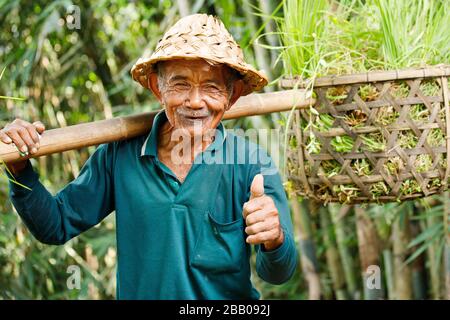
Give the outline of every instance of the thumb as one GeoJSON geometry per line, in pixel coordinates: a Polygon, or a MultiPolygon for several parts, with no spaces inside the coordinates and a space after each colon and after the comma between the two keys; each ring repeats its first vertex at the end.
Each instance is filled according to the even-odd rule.
{"type": "Polygon", "coordinates": [[[262,174],[257,174],[253,179],[250,190],[251,193],[250,200],[254,198],[260,197],[260,196],[264,195],[264,179],[262,174]]]}

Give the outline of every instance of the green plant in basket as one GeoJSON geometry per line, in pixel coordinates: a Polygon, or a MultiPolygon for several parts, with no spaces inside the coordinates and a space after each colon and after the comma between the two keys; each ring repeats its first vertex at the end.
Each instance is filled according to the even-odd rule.
{"type": "Polygon", "coordinates": [[[420,186],[416,180],[414,179],[406,179],[402,184],[400,188],[400,193],[404,195],[408,195],[416,193],[420,193],[422,190],[420,186]]]}
{"type": "Polygon", "coordinates": [[[443,132],[440,128],[431,129],[427,136],[427,141],[430,146],[434,147],[445,146],[446,141],[445,136],[443,132]]]}
{"type": "Polygon", "coordinates": [[[379,92],[376,87],[370,84],[366,84],[368,85],[363,85],[358,88],[358,94],[362,100],[366,102],[373,101],[377,99],[379,95],[379,92]]]}
{"type": "Polygon", "coordinates": [[[371,165],[367,159],[363,158],[364,159],[357,159],[352,161],[351,166],[351,167],[355,173],[359,176],[364,176],[372,174],[373,169],[372,169],[371,165]]]}
{"type": "Polygon", "coordinates": [[[432,157],[428,154],[421,154],[417,156],[414,162],[414,166],[415,170],[419,173],[427,172],[428,171],[432,168],[433,162],[432,157]]]}
{"type": "Polygon", "coordinates": [[[373,152],[380,152],[385,150],[386,146],[386,142],[383,135],[379,132],[375,132],[375,133],[364,134],[360,135],[361,139],[363,140],[366,150],[373,152]]]}
{"type": "Polygon", "coordinates": [[[408,149],[412,149],[416,147],[419,138],[417,136],[412,130],[401,130],[399,134],[397,139],[397,143],[401,148],[408,149]]]}
{"type": "Polygon", "coordinates": [[[374,121],[375,124],[378,125],[383,126],[387,126],[396,122],[399,117],[400,114],[395,110],[393,106],[384,106],[377,109],[376,113],[376,117],[374,121]]]}
{"type": "Polygon", "coordinates": [[[375,183],[370,186],[370,192],[372,195],[373,199],[377,200],[380,197],[386,195],[388,195],[390,191],[390,189],[386,184],[386,183],[382,181],[378,181],[380,182],[375,183]]]}
{"type": "Polygon", "coordinates": [[[324,172],[328,178],[329,178],[336,175],[341,171],[342,167],[339,162],[338,162],[335,160],[326,160],[321,162],[321,166],[324,171],[324,172]]]}
{"type": "Polygon", "coordinates": [[[352,138],[347,135],[343,135],[345,136],[337,136],[333,138],[330,144],[331,144],[335,151],[344,153],[353,151],[352,150],[354,145],[354,142],[352,138]]]}

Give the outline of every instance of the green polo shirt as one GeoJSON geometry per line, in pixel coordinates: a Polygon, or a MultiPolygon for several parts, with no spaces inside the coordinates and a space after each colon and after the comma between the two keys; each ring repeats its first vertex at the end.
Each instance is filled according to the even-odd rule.
{"type": "Polygon", "coordinates": [[[214,141],[205,151],[198,155],[184,182],[180,183],[172,171],[158,160],[157,149],[158,129],[167,118],[163,111],[156,116],[150,133],[129,140],[100,145],[84,165],[78,177],[54,195],[50,194],[40,182],[38,173],[33,170],[31,163],[16,177],[17,181],[30,187],[31,191],[10,182],[10,196],[13,204],[32,234],[40,241],[47,244],[62,244],[97,224],[115,210],[116,216],[117,248],[118,255],[117,274],[117,299],[258,299],[260,295],[251,284],[250,258],[252,246],[245,243],[245,222],[242,215],[243,204],[249,199],[251,181],[261,171],[264,175],[265,192],[272,197],[279,211],[285,236],[284,244],[272,251],[265,251],[257,244],[256,270],[261,279],[274,284],[281,284],[291,277],[296,267],[297,257],[288,205],[280,177],[270,158],[261,148],[245,139],[224,130],[223,125],[219,125],[214,141]]]}

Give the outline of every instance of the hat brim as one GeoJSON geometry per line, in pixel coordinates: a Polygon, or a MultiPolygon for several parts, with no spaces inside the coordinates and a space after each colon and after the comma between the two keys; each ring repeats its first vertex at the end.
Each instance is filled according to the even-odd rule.
{"type": "Polygon", "coordinates": [[[268,79],[262,72],[258,71],[248,64],[238,64],[231,62],[226,59],[220,59],[203,56],[197,54],[195,55],[182,55],[160,56],[153,58],[152,57],[145,59],[142,58],[138,60],[131,70],[132,78],[146,88],[150,89],[148,86],[148,76],[156,71],[154,67],[157,62],[183,59],[189,60],[202,59],[215,63],[224,64],[235,70],[241,75],[244,85],[244,89],[242,95],[243,96],[247,95],[255,91],[259,91],[268,83],[268,79]]]}

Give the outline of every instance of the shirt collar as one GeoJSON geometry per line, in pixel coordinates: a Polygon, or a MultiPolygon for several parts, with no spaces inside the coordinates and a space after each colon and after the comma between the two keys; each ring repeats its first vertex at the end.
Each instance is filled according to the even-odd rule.
{"type": "MultiPolygon", "coordinates": [[[[159,129],[167,119],[166,115],[165,110],[160,110],[162,111],[158,112],[153,120],[153,124],[151,130],[149,134],[145,140],[142,146],[140,156],[157,156],[157,149],[158,135],[159,129]]],[[[216,151],[222,148],[227,135],[227,133],[221,121],[217,128],[217,132],[214,140],[208,147],[204,152],[216,151]]]]}

